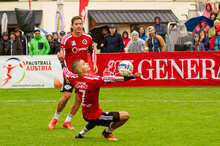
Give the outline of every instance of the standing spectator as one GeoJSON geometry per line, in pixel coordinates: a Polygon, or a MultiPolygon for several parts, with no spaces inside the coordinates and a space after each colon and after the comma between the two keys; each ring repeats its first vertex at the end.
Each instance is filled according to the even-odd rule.
{"type": "Polygon", "coordinates": [[[219,20],[215,20],[214,22],[214,26],[209,30],[208,37],[210,40],[216,33],[216,27],[220,26],[220,21],[219,20]]]}
{"type": "Polygon", "coordinates": [[[153,52],[164,52],[166,51],[166,47],[165,42],[161,36],[157,34],[156,33],[155,28],[152,26],[151,25],[148,29],[149,33],[149,37],[146,39],[145,43],[146,51],[153,52]]]}
{"type": "Polygon", "coordinates": [[[132,39],[128,44],[125,50],[127,50],[125,51],[129,53],[134,52],[138,52],[136,53],[140,52],[144,52],[145,46],[145,41],[139,38],[139,35],[137,31],[133,31],[131,34],[131,37],[132,39]]]}
{"type": "Polygon", "coordinates": [[[210,18],[210,16],[213,11],[212,6],[210,2],[207,2],[206,5],[205,10],[203,12],[203,16],[208,17],[206,18],[210,18]]]}
{"type": "Polygon", "coordinates": [[[144,26],[140,26],[139,29],[139,38],[140,38],[145,41],[148,37],[145,32],[145,27],[144,26]]]}
{"type": "Polygon", "coordinates": [[[216,29],[216,33],[212,38],[210,44],[210,49],[217,51],[220,49],[220,27],[219,25],[216,29]]]}
{"type": "Polygon", "coordinates": [[[157,34],[161,36],[162,36],[162,37],[165,43],[166,41],[166,39],[167,29],[165,24],[161,24],[161,20],[159,16],[156,16],[155,19],[155,23],[154,27],[156,31],[157,34]]]}
{"type": "Polygon", "coordinates": [[[199,34],[195,34],[194,37],[194,39],[193,44],[191,49],[193,50],[191,51],[205,51],[205,49],[204,44],[200,42],[199,38],[199,34]]]}
{"type": "Polygon", "coordinates": [[[66,33],[63,31],[61,31],[60,34],[60,43],[61,41],[65,35],[66,33]]]}
{"type": "Polygon", "coordinates": [[[125,52],[125,47],[126,49],[127,45],[131,40],[129,37],[129,35],[127,31],[124,31],[122,34],[122,39],[124,44],[124,48],[123,52],[125,52]]]}
{"type": "Polygon", "coordinates": [[[199,33],[199,39],[200,43],[204,45],[205,50],[203,51],[208,51],[209,49],[209,40],[204,31],[202,29],[199,33]]]}
{"type": "Polygon", "coordinates": [[[16,28],[15,31],[16,38],[20,41],[21,41],[23,49],[23,54],[26,54],[26,46],[27,48],[26,44],[26,40],[24,36],[22,34],[21,30],[18,28],[16,28]]]}
{"type": "Polygon", "coordinates": [[[22,45],[22,42],[18,39],[16,37],[15,33],[13,32],[10,33],[9,48],[7,52],[7,55],[23,55],[24,53],[22,45]]]}
{"type": "Polygon", "coordinates": [[[50,34],[47,34],[46,38],[49,44],[50,48],[50,50],[49,54],[55,54],[54,43],[52,34],[48,33],[50,34]]]}
{"type": "Polygon", "coordinates": [[[41,36],[39,28],[38,30],[37,28],[34,32],[35,37],[30,41],[30,46],[29,51],[30,55],[45,55],[49,54],[50,50],[50,47],[48,42],[46,38],[42,36],[41,36]]]}
{"type": "Polygon", "coordinates": [[[1,40],[0,41],[0,55],[7,55],[7,51],[9,50],[9,42],[8,33],[6,32],[4,32],[1,40]]]}
{"type": "Polygon", "coordinates": [[[117,34],[116,27],[114,24],[111,24],[109,27],[110,34],[107,34],[104,38],[104,48],[103,53],[110,53],[123,52],[124,45],[123,42],[121,35],[118,32],[117,34]]]}
{"type": "Polygon", "coordinates": [[[208,32],[210,28],[210,27],[205,20],[201,20],[197,25],[194,30],[192,34],[193,34],[193,36],[197,33],[199,33],[202,29],[206,34],[208,37],[208,32]]]}
{"type": "Polygon", "coordinates": [[[213,12],[210,14],[210,19],[214,21],[216,20],[217,14],[213,12]]]}
{"type": "Polygon", "coordinates": [[[60,44],[58,36],[58,33],[56,32],[54,32],[53,35],[54,49],[55,52],[53,53],[57,54],[60,50],[60,44]]]}
{"type": "Polygon", "coordinates": [[[98,40],[97,45],[97,49],[99,49],[102,54],[104,50],[104,38],[108,33],[108,32],[107,28],[102,28],[101,35],[102,33],[102,37],[98,40]]]}

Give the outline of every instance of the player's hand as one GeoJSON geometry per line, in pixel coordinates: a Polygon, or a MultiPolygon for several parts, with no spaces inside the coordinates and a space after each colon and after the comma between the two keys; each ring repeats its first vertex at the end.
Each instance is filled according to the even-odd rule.
{"type": "Polygon", "coordinates": [[[70,84],[70,82],[65,76],[66,83],[69,84],[70,84]]]}
{"type": "Polygon", "coordinates": [[[64,61],[65,58],[64,53],[65,52],[61,51],[57,53],[58,60],[60,61],[64,61]]]}
{"type": "Polygon", "coordinates": [[[138,72],[134,74],[135,79],[136,78],[139,78],[141,75],[141,73],[138,73],[138,72]]]}
{"type": "Polygon", "coordinates": [[[98,68],[96,64],[97,63],[94,63],[94,66],[95,74],[99,73],[98,72],[98,68]]]}

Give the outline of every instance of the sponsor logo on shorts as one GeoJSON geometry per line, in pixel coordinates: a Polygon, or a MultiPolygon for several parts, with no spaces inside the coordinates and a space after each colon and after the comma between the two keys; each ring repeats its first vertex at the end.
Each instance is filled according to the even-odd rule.
{"type": "Polygon", "coordinates": [[[64,88],[66,90],[70,90],[72,87],[69,85],[65,85],[64,88]]]}

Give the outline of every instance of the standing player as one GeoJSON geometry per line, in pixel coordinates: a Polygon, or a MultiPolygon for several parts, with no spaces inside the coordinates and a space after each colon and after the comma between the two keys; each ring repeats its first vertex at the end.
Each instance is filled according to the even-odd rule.
{"type": "MultiPolygon", "coordinates": [[[[83,138],[85,135],[85,133],[92,129],[96,126],[105,126],[107,127],[102,133],[103,136],[109,140],[117,140],[112,133],[112,131],[121,126],[129,119],[129,115],[128,112],[103,112],[101,108],[99,106],[99,95],[100,87],[107,82],[111,82],[124,81],[140,77],[140,73],[137,73],[133,76],[127,77],[123,77],[107,76],[103,77],[89,74],[90,70],[89,64],[80,59],[74,61],[72,65],[72,70],[78,74],[74,74],[71,72],[66,68],[64,63],[60,63],[62,64],[64,74],[68,79],[74,87],[78,95],[75,100],[75,104],[76,110],[77,111],[81,104],[82,108],[82,112],[84,119],[89,123],[80,131],[81,132],[74,137],[77,138],[83,138]]],[[[58,53],[58,57],[59,59],[59,55],[58,53]]],[[[62,61],[61,57],[60,60],[62,61]]]]}
{"type": "MultiPolygon", "coordinates": [[[[97,73],[97,67],[95,61],[95,53],[93,47],[93,42],[91,36],[87,34],[83,33],[83,22],[81,17],[77,16],[76,16],[71,19],[72,27],[71,25],[73,32],[63,37],[63,38],[60,45],[61,49],[60,53],[65,55],[65,63],[69,70],[72,71],[71,66],[71,65],[73,61],[78,59],[82,59],[87,62],[89,58],[88,55],[88,51],[91,57],[92,56],[93,61],[94,69],[97,73]]],[[[73,87],[68,80],[68,79],[64,78],[64,81],[63,86],[61,90],[63,92],[63,96],[60,99],[58,103],[57,109],[53,117],[48,126],[49,129],[52,130],[54,129],[60,115],[67,102],[72,95],[73,87]]],[[[72,116],[75,114],[74,111],[76,112],[74,104],[71,108],[70,112],[67,116],[65,121],[63,124],[64,127],[72,130],[74,129],[71,123],[72,116]]],[[[77,93],[75,96],[77,97],[77,93]]]]}

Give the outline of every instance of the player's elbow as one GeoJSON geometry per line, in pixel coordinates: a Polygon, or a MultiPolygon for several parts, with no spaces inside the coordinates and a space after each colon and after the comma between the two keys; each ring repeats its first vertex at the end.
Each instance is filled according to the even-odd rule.
{"type": "Polygon", "coordinates": [[[127,121],[130,117],[129,113],[124,111],[122,112],[120,112],[120,120],[124,120],[127,121]]]}

